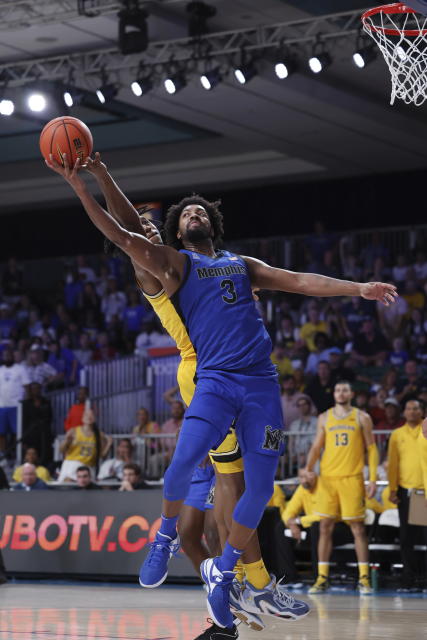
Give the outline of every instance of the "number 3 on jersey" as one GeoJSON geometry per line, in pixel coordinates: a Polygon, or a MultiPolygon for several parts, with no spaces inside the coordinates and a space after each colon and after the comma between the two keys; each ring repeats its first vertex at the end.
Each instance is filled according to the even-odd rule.
{"type": "Polygon", "coordinates": [[[234,282],[230,279],[223,279],[220,284],[221,289],[226,291],[226,294],[222,295],[222,300],[226,303],[230,304],[234,304],[237,300],[237,294],[235,288],[234,282]]]}
{"type": "Polygon", "coordinates": [[[335,436],[335,445],[338,446],[347,446],[349,441],[347,433],[336,433],[335,436]]]}

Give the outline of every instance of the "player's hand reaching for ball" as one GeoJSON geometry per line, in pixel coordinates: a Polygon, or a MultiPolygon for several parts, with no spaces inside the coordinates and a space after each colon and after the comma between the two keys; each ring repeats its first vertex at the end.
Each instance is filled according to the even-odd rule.
{"type": "Polygon", "coordinates": [[[101,179],[106,176],[108,172],[106,164],[101,160],[101,154],[97,151],[92,159],[89,155],[82,166],[97,179],[101,179]]]}
{"type": "Polygon", "coordinates": [[[70,167],[68,161],[67,155],[65,152],[63,155],[63,166],[58,163],[51,153],[48,161],[46,158],[45,162],[48,167],[60,175],[71,185],[73,189],[77,190],[79,187],[84,186],[84,182],[78,172],[81,167],[80,160],[78,157],[73,167],[70,167]]]}
{"type": "Polygon", "coordinates": [[[378,282],[371,282],[367,283],[360,284],[360,295],[365,299],[378,301],[387,306],[395,302],[398,294],[395,286],[391,284],[378,282]]]}

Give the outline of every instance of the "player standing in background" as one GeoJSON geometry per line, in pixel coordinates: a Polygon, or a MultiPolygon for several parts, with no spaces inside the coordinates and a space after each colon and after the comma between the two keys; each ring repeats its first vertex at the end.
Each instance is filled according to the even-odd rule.
{"type": "MultiPolygon", "coordinates": [[[[356,295],[390,304],[397,294],[394,285],[379,283],[355,283],[313,274],[296,273],[271,267],[255,259],[215,250],[214,242],[222,232],[222,218],[214,205],[204,207],[184,200],[169,209],[166,224],[167,233],[184,247],[180,250],[151,244],[143,235],[128,232],[94,199],[78,172],[80,165],[79,159],[71,170],[64,154],[64,167],[60,166],[51,156],[48,166],[69,182],[94,224],[113,242],[122,249],[140,266],[158,278],[182,319],[198,357],[196,391],[186,414],[173,458],[164,478],[164,495],[161,524],[156,540],[141,569],[140,581],[147,586],[155,587],[166,579],[168,559],[177,549],[177,522],[183,501],[187,495],[193,471],[211,448],[215,448],[224,438],[232,421],[237,418],[236,433],[242,449],[245,469],[245,490],[235,509],[230,534],[221,557],[206,560],[202,565],[202,576],[208,586],[208,609],[218,627],[233,628],[233,621],[230,609],[230,591],[234,577],[234,567],[257,527],[265,507],[273,492],[274,480],[283,440],[283,420],[277,376],[270,359],[272,345],[252,297],[252,288],[267,289],[320,296],[356,295]]],[[[253,590],[254,600],[271,592],[271,605],[275,607],[276,597],[282,596],[282,606],[293,618],[307,615],[309,608],[304,602],[285,601],[285,594],[277,594],[270,583],[261,590],[253,590]]]]}
{"type": "Polygon", "coordinates": [[[360,594],[367,595],[372,593],[369,579],[368,544],[364,522],[365,514],[365,489],[363,475],[366,450],[368,454],[369,474],[369,483],[366,494],[369,499],[374,496],[376,488],[377,469],[379,458],[372,430],[372,420],[368,414],[355,408],[351,404],[354,394],[350,383],[345,381],[335,383],[334,392],[335,406],[319,415],[316,437],[309,452],[307,459],[306,471],[313,471],[315,464],[321,455],[319,485],[317,497],[316,513],[320,518],[320,533],[318,549],[318,576],[314,585],[310,588],[309,593],[323,593],[329,588],[329,562],[332,550],[332,535],[338,517],[349,524],[354,538],[359,570],[358,590],[360,594]]]}

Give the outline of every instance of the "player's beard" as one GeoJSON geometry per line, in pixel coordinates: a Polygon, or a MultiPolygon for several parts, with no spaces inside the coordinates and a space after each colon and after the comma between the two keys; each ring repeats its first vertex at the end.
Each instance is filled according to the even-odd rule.
{"type": "Polygon", "coordinates": [[[205,227],[201,225],[194,225],[189,227],[186,232],[186,236],[185,239],[191,243],[195,243],[204,241],[210,238],[210,230],[205,227]]]}

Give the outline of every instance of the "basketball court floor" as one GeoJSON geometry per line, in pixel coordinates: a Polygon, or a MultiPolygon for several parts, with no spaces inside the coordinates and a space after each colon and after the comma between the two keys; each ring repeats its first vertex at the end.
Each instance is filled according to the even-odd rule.
{"type": "MultiPolygon", "coordinates": [[[[207,625],[204,593],[201,587],[166,586],[153,590],[143,590],[137,587],[116,585],[102,586],[91,584],[48,584],[35,582],[10,584],[0,587],[0,640],[193,640],[207,625]]],[[[276,622],[273,618],[263,617],[267,625],[265,631],[258,633],[239,625],[240,639],[245,640],[366,640],[375,639],[402,640],[427,640],[427,597],[400,597],[393,593],[363,598],[345,593],[334,593],[313,598],[304,593],[301,597],[312,602],[312,612],[300,622],[276,622]]]]}

